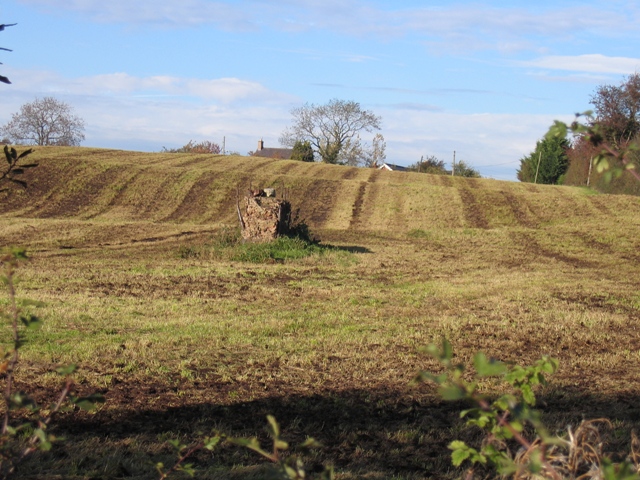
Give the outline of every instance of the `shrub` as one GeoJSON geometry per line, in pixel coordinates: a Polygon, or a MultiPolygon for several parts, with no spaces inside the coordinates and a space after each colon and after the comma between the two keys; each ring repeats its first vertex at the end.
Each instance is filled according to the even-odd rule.
{"type": "Polygon", "coordinates": [[[296,160],[306,162],[314,162],[314,152],[310,142],[308,141],[301,141],[299,140],[294,143],[293,150],[291,157],[291,160],[296,160]]]}
{"type": "MultiPolygon", "coordinates": [[[[461,412],[460,417],[466,419],[467,426],[480,428],[484,435],[478,446],[474,448],[459,440],[450,441],[449,448],[452,452],[452,464],[457,467],[465,463],[472,464],[465,478],[474,479],[474,471],[478,466],[493,468],[502,478],[525,479],[598,479],[639,480],[638,465],[628,462],[614,463],[602,453],[602,443],[597,427],[598,423],[609,424],[608,420],[584,421],[573,433],[570,426],[565,436],[550,435],[541,420],[541,414],[533,408],[536,404],[535,387],[546,384],[546,375],[552,374],[558,369],[558,361],[547,356],[528,367],[512,366],[488,357],[479,351],[473,358],[475,373],[469,381],[463,364],[454,363],[453,347],[445,338],[440,349],[432,344],[425,350],[438,360],[445,371],[441,373],[420,372],[415,380],[436,382],[442,399],[451,401],[468,400],[473,406],[461,412]],[[478,392],[479,384],[491,377],[498,378],[510,385],[513,391],[492,401],[478,392]]],[[[638,458],[637,452],[632,451],[631,458],[638,458]]]]}
{"type": "Polygon", "coordinates": [[[181,147],[176,149],[168,149],[164,146],[161,152],[166,153],[184,153],[207,154],[221,154],[221,147],[217,144],[213,142],[209,141],[204,141],[197,143],[192,140],[191,139],[188,143],[181,147]]]}

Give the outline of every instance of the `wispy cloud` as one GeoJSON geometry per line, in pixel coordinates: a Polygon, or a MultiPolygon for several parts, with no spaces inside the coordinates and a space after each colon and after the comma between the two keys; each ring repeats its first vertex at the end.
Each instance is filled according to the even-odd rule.
{"type": "Polygon", "coordinates": [[[618,57],[612,57],[599,54],[587,54],[575,56],[548,56],[526,62],[521,63],[525,66],[551,70],[597,73],[616,74],[631,74],[640,71],[640,58],[618,57]]]}
{"type": "Polygon", "coordinates": [[[614,2],[602,3],[597,7],[590,6],[547,8],[498,7],[487,5],[457,3],[453,6],[409,8],[398,7],[384,8],[362,0],[305,0],[293,2],[289,0],[254,0],[238,1],[182,0],[178,2],[171,0],[62,0],[19,0],[24,3],[52,11],[60,10],[73,11],[99,22],[157,25],[176,28],[203,25],[212,25],[222,30],[235,31],[275,30],[288,31],[327,30],[350,36],[400,37],[410,35],[416,36],[435,49],[444,46],[464,50],[493,49],[505,52],[540,49],[539,43],[531,41],[529,37],[571,38],[582,34],[631,35],[637,36],[638,14],[632,9],[622,9],[614,2]]]}
{"type": "Polygon", "coordinates": [[[11,74],[21,90],[28,89],[48,93],[62,93],[78,95],[113,96],[168,96],[189,97],[228,104],[246,101],[259,101],[259,103],[278,103],[295,101],[297,99],[290,95],[270,90],[259,83],[235,78],[202,79],[165,76],[138,77],[123,73],[116,73],[68,79],[51,72],[35,72],[17,71],[11,74]]]}

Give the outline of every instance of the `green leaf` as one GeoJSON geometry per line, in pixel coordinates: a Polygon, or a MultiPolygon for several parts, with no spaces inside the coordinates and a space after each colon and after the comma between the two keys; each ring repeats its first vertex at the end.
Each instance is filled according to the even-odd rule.
{"type": "Polygon", "coordinates": [[[471,456],[470,452],[466,450],[457,450],[452,453],[451,458],[452,456],[452,462],[453,466],[458,467],[466,460],[471,456]]]}
{"type": "Polygon", "coordinates": [[[288,449],[289,446],[287,442],[279,439],[278,439],[274,441],[274,448],[278,450],[284,450],[288,449]]]}
{"type": "Polygon", "coordinates": [[[229,438],[228,441],[233,444],[241,446],[252,450],[258,453],[268,459],[273,459],[271,454],[262,449],[256,437],[250,438],[229,438]]]}
{"type": "Polygon", "coordinates": [[[177,469],[177,470],[185,473],[191,477],[195,476],[196,471],[192,463],[187,463],[180,465],[177,469]]]}
{"type": "Polygon", "coordinates": [[[300,443],[300,448],[307,449],[317,448],[321,448],[323,445],[312,437],[308,437],[301,445],[300,443]]]}
{"type": "Polygon", "coordinates": [[[529,384],[525,384],[520,387],[523,397],[523,399],[528,405],[535,406],[536,399],[532,389],[530,385],[529,384]]]}
{"type": "Polygon", "coordinates": [[[449,401],[453,401],[462,399],[466,397],[466,391],[460,387],[453,385],[447,385],[439,387],[439,393],[441,397],[445,400],[449,401]]]}
{"type": "Polygon", "coordinates": [[[450,342],[445,338],[443,338],[442,343],[442,355],[443,359],[447,360],[451,360],[453,357],[453,348],[450,342]]]}
{"type": "Polygon", "coordinates": [[[205,438],[203,442],[204,448],[210,451],[214,449],[220,442],[222,437],[218,436],[214,436],[216,437],[211,437],[205,438]]]}
{"type": "Polygon", "coordinates": [[[182,444],[179,439],[171,439],[167,440],[167,443],[174,447],[175,450],[179,452],[186,448],[186,445],[182,444]]]}
{"type": "Polygon", "coordinates": [[[86,397],[78,398],[73,403],[83,410],[88,411],[92,411],[96,409],[98,403],[104,403],[105,400],[103,396],[99,394],[93,394],[86,397]]]}
{"type": "Polygon", "coordinates": [[[507,371],[507,366],[503,363],[495,359],[491,358],[492,359],[487,358],[485,354],[479,351],[474,357],[474,366],[479,377],[483,377],[496,376],[505,374],[507,371]]]}
{"type": "Polygon", "coordinates": [[[269,431],[272,437],[276,439],[279,438],[280,434],[280,428],[274,416],[272,415],[267,415],[267,419],[269,424],[269,431]]]}
{"type": "Polygon", "coordinates": [[[556,120],[547,133],[545,137],[551,139],[556,138],[566,138],[568,131],[568,126],[563,122],[556,120]]]}

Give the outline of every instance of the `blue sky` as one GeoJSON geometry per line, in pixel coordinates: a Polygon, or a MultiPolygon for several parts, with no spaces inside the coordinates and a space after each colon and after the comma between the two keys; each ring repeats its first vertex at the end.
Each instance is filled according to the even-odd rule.
{"type": "Polygon", "coordinates": [[[528,154],[555,119],[570,120],[575,112],[588,110],[590,97],[599,84],[619,84],[625,76],[640,70],[640,1],[465,1],[256,0],[6,0],[0,5],[1,23],[19,23],[0,34],[0,45],[14,52],[0,52],[0,72],[13,80],[0,95],[0,123],[5,123],[22,104],[43,96],[53,96],[69,103],[86,122],[86,146],[152,151],[181,146],[191,140],[226,141],[226,149],[246,154],[264,137],[265,146],[278,146],[279,135],[291,122],[290,110],[307,102],[321,104],[335,98],[355,101],[382,117],[382,131],[387,143],[387,162],[407,165],[432,154],[450,163],[454,153],[488,177],[513,181],[521,156],[528,154]]]}

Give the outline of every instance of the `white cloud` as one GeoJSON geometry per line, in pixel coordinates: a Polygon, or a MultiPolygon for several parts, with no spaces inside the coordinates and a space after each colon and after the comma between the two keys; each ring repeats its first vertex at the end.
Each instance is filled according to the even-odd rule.
{"type": "Polygon", "coordinates": [[[238,31],[254,31],[258,29],[275,29],[285,31],[329,30],[345,35],[389,37],[417,35],[436,49],[447,48],[468,51],[488,48],[508,52],[524,49],[536,50],[542,48],[538,42],[533,42],[527,37],[571,38],[581,34],[637,35],[638,14],[629,9],[619,10],[615,2],[601,3],[596,6],[584,5],[552,9],[511,7],[459,3],[450,7],[433,7],[405,8],[401,6],[385,9],[362,0],[320,1],[260,0],[232,1],[186,0],[109,0],[21,0],[21,3],[36,6],[53,12],[61,10],[74,11],[99,22],[156,25],[179,28],[201,25],[213,25],[223,30],[238,31]]]}
{"type": "Polygon", "coordinates": [[[112,96],[117,95],[140,96],[173,96],[192,97],[229,104],[242,101],[258,101],[263,103],[290,102],[296,98],[287,94],[271,91],[259,83],[235,78],[201,79],[164,76],[137,77],[124,73],[116,73],[68,79],[51,72],[13,71],[7,68],[7,72],[19,89],[46,93],[57,93],[77,95],[95,95],[112,96]]]}
{"type": "Polygon", "coordinates": [[[586,54],[575,56],[547,56],[531,61],[521,63],[525,66],[534,67],[543,69],[580,72],[618,74],[631,74],[640,71],[640,58],[618,57],[611,57],[599,54],[586,54]]]}

